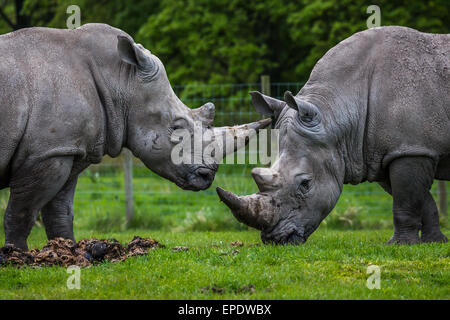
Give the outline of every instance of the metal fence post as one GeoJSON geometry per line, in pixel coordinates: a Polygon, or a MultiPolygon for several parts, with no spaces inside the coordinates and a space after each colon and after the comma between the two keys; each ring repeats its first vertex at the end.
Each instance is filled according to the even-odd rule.
{"type": "Polygon", "coordinates": [[[128,225],[133,218],[134,214],[133,188],[133,159],[132,152],[127,149],[123,149],[123,161],[124,159],[123,165],[125,181],[126,203],[126,221],[128,225]]]}
{"type": "MultiPolygon", "coordinates": [[[[271,87],[270,76],[268,75],[261,75],[261,93],[268,96],[271,96],[271,87]]],[[[272,145],[271,132],[269,128],[267,143],[267,149],[265,150],[268,150],[270,154],[270,157],[272,157],[272,145]]]]}
{"type": "Polygon", "coordinates": [[[438,184],[438,197],[439,209],[439,213],[441,217],[446,218],[448,217],[447,204],[446,181],[440,181],[439,179],[438,184]]]}

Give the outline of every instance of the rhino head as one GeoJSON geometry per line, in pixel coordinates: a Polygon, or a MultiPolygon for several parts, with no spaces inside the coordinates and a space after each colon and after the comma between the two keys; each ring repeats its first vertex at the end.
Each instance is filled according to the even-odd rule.
{"type": "Polygon", "coordinates": [[[277,159],[270,168],[256,168],[252,170],[252,175],[259,189],[258,193],[247,196],[239,196],[217,187],[218,196],[231,210],[238,220],[261,231],[261,238],[264,243],[293,244],[303,243],[329,213],[335,205],[342,190],[344,166],[338,151],[339,143],[332,132],[330,122],[315,105],[300,97],[295,97],[289,92],[285,92],[285,102],[266,96],[258,92],[252,92],[252,101],[256,109],[261,113],[272,116],[276,122],[274,127],[279,130],[279,151],[277,159]]]}
{"type": "MultiPolygon", "coordinates": [[[[218,168],[218,164],[226,153],[222,155],[216,155],[215,161],[177,164],[171,159],[171,151],[178,141],[172,137],[174,132],[182,130],[191,134],[193,140],[199,138],[194,136],[194,127],[200,123],[202,131],[212,130],[214,139],[220,139],[227,135],[239,136],[246,135],[250,137],[256,133],[258,129],[265,127],[272,121],[268,119],[235,127],[212,127],[215,109],[213,103],[208,103],[196,109],[190,109],[176,96],[170,84],[162,62],[141,45],[135,43],[131,38],[124,36],[118,36],[118,50],[121,61],[133,69],[132,78],[128,79],[127,100],[129,107],[127,113],[127,134],[125,146],[151,170],[161,176],[175,183],[181,188],[196,191],[208,188],[211,184],[218,168]]],[[[232,152],[243,145],[236,144],[235,148],[226,151],[232,152]]],[[[211,141],[201,141],[202,146],[211,141]]],[[[193,147],[192,152],[196,151],[193,147]]]]}

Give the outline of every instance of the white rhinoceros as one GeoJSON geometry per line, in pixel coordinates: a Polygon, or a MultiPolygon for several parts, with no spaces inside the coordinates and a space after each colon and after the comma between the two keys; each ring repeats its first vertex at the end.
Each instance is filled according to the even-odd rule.
{"type": "Polygon", "coordinates": [[[171,151],[174,144],[169,134],[180,128],[193,133],[194,122],[201,122],[204,129],[211,129],[219,136],[226,134],[241,135],[266,126],[270,121],[264,120],[239,127],[211,128],[214,115],[214,104],[208,103],[197,109],[190,109],[180,101],[171,88],[163,65],[160,60],[122,31],[104,24],[88,24],[74,30],[39,28],[24,29],[0,36],[0,188],[10,187],[10,197],[4,220],[6,242],[27,250],[27,238],[40,209],[48,238],[62,237],[73,239],[73,199],[78,175],[92,163],[99,163],[105,154],[116,158],[125,146],[150,169],[184,189],[201,190],[209,187],[215,175],[219,162],[175,164],[171,161],[171,151]]]}

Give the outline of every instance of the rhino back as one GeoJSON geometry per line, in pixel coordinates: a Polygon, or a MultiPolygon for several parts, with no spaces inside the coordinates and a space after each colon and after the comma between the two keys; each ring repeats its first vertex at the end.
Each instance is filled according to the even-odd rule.
{"type": "MultiPolygon", "coordinates": [[[[22,163],[30,158],[44,157],[53,154],[74,155],[85,158],[89,152],[103,143],[104,117],[101,98],[98,91],[99,84],[93,75],[92,68],[102,68],[114,59],[117,34],[123,32],[105,25],[88,25],[75,30],[65,30],[45,28],[30,28],[0,36],[0,55],[2,62],[0,66],[0,111],[2,116],[0,123],[0,181],[5,181],[7,171],[18,169],[22,163]]],[[[113,77],[113,69],[108,76],[113,77]]]]}
{"type": "Polygon", "coordinates": [[[300,91],[299,95],[318,104],[324,113],[332,133],[340,142],[345,151],[349,175],[347,182],[358,183],[365,180],[376,181],[384,179],[385,167],[395,158],[404,156],[423,155],[438,159],[450,154],[450,59],[450,35],[428,34],[404,27],[380,27],[360,32],[343,41],[330,50],[316,65],[305,87],[300,91]]]}
{"type": "Polygon", "coordinates": [[[376,64],[367,101],[368,115],[365,143],[366,143],[367,161],[372,164],[374,174],[380,166],[385,170],[391,161],[399,157],[410,156],[425,156],[433,158],[437,162],[450,154],[450,35],[438,35],[422,33],[408,28],[391,28],[387,34],[383,43],[384,51],[376,60],[376,64]]]}

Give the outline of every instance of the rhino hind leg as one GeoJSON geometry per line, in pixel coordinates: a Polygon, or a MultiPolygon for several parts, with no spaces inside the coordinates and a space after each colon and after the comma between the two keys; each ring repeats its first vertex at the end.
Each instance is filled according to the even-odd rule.
{"type": "Polygon", "coordinates": [[[446,236],[441,232],[439,225],[439,215],[437,207],[432,195],[428,192],[423,212],[422,221],[421,238],[421,242],[447,242],[448,240],[446,236]]]}
{"type": "Polygon", "coordinates": [[[28,248],[26,240],[31,230],[37,216],[38,211],[32,208],[26,207],[21,208],[17,210],[17,206],[15,205],[15,201],[10,199],[4,217],[5,239],[5,244],[11,244],[18,248],[26,251],[28,248]]]}
{"type": "Polygon", "coordinates": [[[57,195],[42,208],[41,213],[48,240],[60,237],[75,241],[73,231],[73,220],[74,216],[73,209],[73,202],[77,180],[77,176],[68,180],[66,184],[57,195]]]}
{"type": "MultiPolygon", "coordinates": [[[[432,159],[424,157],[405,157],[394,160],[389,166],[390,190],[393,197],[394,234],[387,244],[414,244],[420,242],[419,233],[422,227],[423,217],[429,216],[431,207],[431,199],[435,207],[434,200],[430,196],[429,191],[433,182],[435,166],[432,159]]],[[[429,220],[426,217],[424,222],[429,220]]]]}
{"type": "Polygon", "coordinates": [[[17,173],[12,175],[10,186],[10,197],[4,218],[5,238],[5,244],[11,244],[23,250],[28,250],[27,239],[29,234],[34,224],[39,210],[55,197],[55,196],[65,184],[69,176],[72,167],[73,157],[58,157],[44,160],[31,164],[26,164],[19,169],[17,173]]]}

